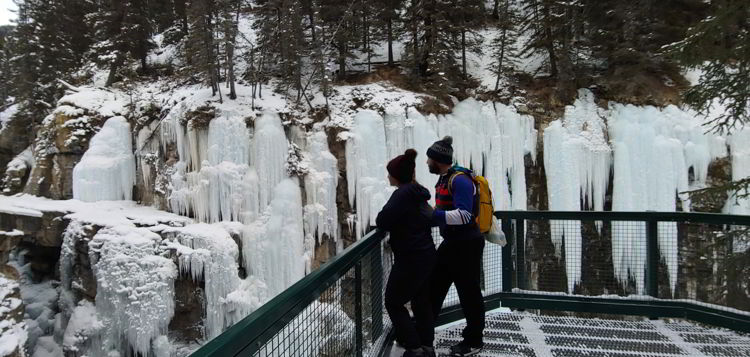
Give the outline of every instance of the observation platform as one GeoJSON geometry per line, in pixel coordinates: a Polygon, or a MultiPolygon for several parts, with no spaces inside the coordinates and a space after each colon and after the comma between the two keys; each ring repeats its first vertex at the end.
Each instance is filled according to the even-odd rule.
{"type": "MultiPolygon", "coordinates": [[[[505,247],[487,243],[482,264],[482,287],[487,313],[484,351],[478,356],[583,357],[750,356],[750,216],[673,212],[561,212],[495,211],[509,242],[505,247]]],[[[400,356],[403,351],[393,344],[393,330],[383,304],[383,291],[393,261],[385,232],[374,230],[195,352],[194,357],[259,356],[316,356],[327,357],[400,356]]],[[[448,346],[459,342],[463,316],[455,290],[451,289],[442,308],[436,333],[437,353],[447,357],[448,346]]],[[[432,234],[437,245],[442,239],[436,231],[432,234]]]]}
{"type": "MultiPolygon", "coordinates": [[[[665,357],[684,356],[707,357],[732,356],[750,356],[750,335],[742,334],[727,329],[704,326],[684,320],[613,319],[542,316],[529,313],[507,312],[491,312],[486,315],[485,346],[479,357],[571,357],[588,356],[637,357],[642,356],[665,357]]],[[[436,342],[438,356],[448,356],[449,347],[461,340],[462,323],[452,323],[438,328],[436,342]]],[[[391,357],[400,357],[404,350],[393,344],[384,355],[391,357]]]]}

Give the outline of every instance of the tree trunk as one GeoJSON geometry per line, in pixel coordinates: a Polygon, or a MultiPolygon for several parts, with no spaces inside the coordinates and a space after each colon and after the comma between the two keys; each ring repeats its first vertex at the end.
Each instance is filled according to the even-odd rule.
{"type": "Polygon", "coordinates": [[[392,18],[389,13],[389,16],[387,22],[387,30],[388,52],[388,65],[391,66],[394,64],[393,53],[393,37],[392,22],[392,18]]]}
{"type": "Polygon", "coordinates": [[[499,20],[499,11],[498,13],[499,5],[499,0],[495,0],[494,3],[493,9],[492,16],[494,19],[499,20]]]}
{"type": "Polygon", "coordinates": [[[339,54],[338,58],[339,64],[339,68],[338,79],[341,80],[344,78],[346,69],[346,44],[345,42],[341,37],[338,42],[339,54]]]}
{"type": "Polygon", "coordinates": [[[188,24],[186,6],[186,0],[174,0],[174,11],[178,16],[180,20],[180,24],[183,35],[187,34],[188,30],[188,24]]]}
{"type": "Polygon", "coordinates": [[[461,33],[461,38],[462,60],[462,67],[463,77],[466,78],[467,76],[467,70],[466,49],[466,30],[462,28],[461,33]]]}
{"type": "Polygon", "coordinates": [[[558,72],[556,54],[555,56],[554,40],[552,32],[551,23],[551,16],[548,5],[543,4],[542,11],[543,9],[544,21],[545,45],[548,53],[550,64],[550,76],[554,78],[557,77],[558,72]]]}
{"type": "Polygon", "coordinates": [[[105,87],[109,87],[116,82],[116,74],[122,64],[124,60],[124,58],[123,54],[118,52],[116,56],[114,61],[112,62],[108,76],[108,78],[106,82],[105,87]]]}

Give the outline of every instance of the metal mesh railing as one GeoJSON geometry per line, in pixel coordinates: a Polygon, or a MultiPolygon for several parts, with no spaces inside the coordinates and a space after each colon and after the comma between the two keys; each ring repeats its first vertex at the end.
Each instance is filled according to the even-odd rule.
{"type": "Polygon", "coordinates": [[[516,241],[511,252],[515,266],[513,288],[528,292],[609,298],[627,298],[633,300],[665,299],[698,303],[722,310],[742,313],[750,310],[750,226],[733,224],[730,219],[723,225],[720,216],[684,214],[685,222],[677,217],[661,217],[656,213],[642,213],[641,220],[631,214],[619,215],[614,212],[601,212],[595,216],[582,212],[572,212],[568,215],[578,215],[582,220],[552,220],[542,212],[505,212],[516,217],[508,227],[509,233],[516,241]],[[520,223],[522,235],[518,236],[520,223]],[[628,219],[615,220],[620,216],[628,219]],[[518,247],[520,238],[523,245],[518,247]]]}
{"type": "MultiPolygon", "coordinates": [[[[570,310],[573,303],[584,307],[576,311],[590,311],[593,299],[600,313],[614,307],[619,313],[655,316],[678,316],[677,310],[685,308],[671,302],[687,301],[707,309],[705,321],[730,327],[737,322],[750,332],[750,217],[702,214],[613,212],[512,212],[495,212],[502,221],[508,244],[505,248],[487,242],[482,263],[482,290],[487,302],[502,302],[514,307],[570,310]],[[567,298],[538,299],[540,295],[563,296],[567,298]],[[628,305],[627,301],[642,302],[639,306],[628,305]],[[717,317],[716,311],[727,311],[726,315],[717,317]],[[661,314],[662,307],[667,309],[668,314],[661,314]],[[651,301],[670,302],[660,305],[651,301]],[[603,306],[597,298],[607,301],[603,306]],[[536,299],[530,305],[529,297],[536,299]]],[[[384,233],[373,231],[320,268],[307,276],[196,352],[193,356],[379,356],[388,342],[391,324],[384,307],[384,290],[393,260],[384,233]]],[[[451,288],[443,304],[445,316],[452,315],[459,303],[455,289],[451,288]]],[[[443,241],[436,228],[432,234],[437,247],[443,241]]]]}
{"type": "Polygon", "coordinates": [[[271,356],[288,357],[307,356],[333,357],[338,356],[378,356],[391,325],[384,311],[383,303],[385,283],[393,261],[382,241],[374,245],[372,249],[361,256],[337,279],[328,285],[320,294],[270,339],[251,354],[260,357],[271,356]]]}

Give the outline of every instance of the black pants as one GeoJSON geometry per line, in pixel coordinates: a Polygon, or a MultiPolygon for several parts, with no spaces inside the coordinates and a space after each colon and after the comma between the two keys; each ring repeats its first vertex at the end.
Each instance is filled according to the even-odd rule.
{"type": "Polygon", "coordinates": [[[435,250],[396,258],[387,282],[385,294],[385,306],[395,329],[397,339],[405,348],[414,349],[424,346],[432,346],[434,337],[434,318],[430,301],[430,278],[436,262],[435,250]],[[405,306],[406,302],[410,302],[415,321],[412,320],[408,311],[405,306]]]}
{"type": "Polygon", "coordinates": [[[483,332],[485,325],[485,308],[480,286],[481,278],[481,264],[485,242],[480,236],[476,238],[460,239],[449,241],[443,241],[437,251],[438,258],[431,284],[432,291],[431,295],[433,312],[436,319],[441,309],[443,302],[450,288],[451,284],[455,283],[461,307],[466,318],[466,325],[462,334],[463,339],[472,346],[480,346],[483,342],[483,332]]]}

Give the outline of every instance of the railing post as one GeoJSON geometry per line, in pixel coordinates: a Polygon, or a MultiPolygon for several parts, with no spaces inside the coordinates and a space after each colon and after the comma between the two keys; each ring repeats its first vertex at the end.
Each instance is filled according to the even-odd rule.
{"type": "Polygon", "coordinates": [[[658,236],[658,221],[654,220],[649,220],[647,223],[646,235],[647,241],[647,254],[646,281],[645,280],[647,294],[653,297],[658,297],[658,269],[659,259],[658,236]]]}
{"type": "Polygon", "coordinates": [[[356,356],[361,357],[363,356],[363,322],[362,299],[362,270],[361,259],[355,265],[355,332],[355,344],[356,356]]]}
{"type": "Polygon", "coordinates": [[[502,292],[511,292],[512,290],[513,269],[512,250],[514,240],[512,233],[513,233],[510,219],[501,219],[502,230],[506,237],[507,244],[502,249],[502,292]]]}
{"type": "Polygon", "coordinates": [[[376,341],[381,335],[383,327],[382,323],[383,306],[382,298],[383,290],[383,281],[387,278],[383,276],[382,255],[382,244],[378,244],[371,254],[370,284],[370,295],[372,324],[372,341],[376,341]]]}
{"type": "Polygon", "coordinates": [[[520,289],[524,291],[527,287],[525,275],[525,219],[515,219],[515,232],[516,260],[516,267],[517,279],[516,286],[520,289]]]}

